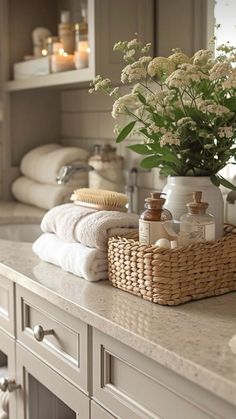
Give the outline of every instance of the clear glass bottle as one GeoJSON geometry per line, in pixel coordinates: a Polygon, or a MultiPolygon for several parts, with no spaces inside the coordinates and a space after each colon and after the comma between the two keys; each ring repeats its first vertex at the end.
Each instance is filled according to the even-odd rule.
{"type": "Polygon", "coordinates": [[[149,244],[155,244],[156,241],[163,238],[170,239],[170,237],[166,230],[164,226],[164,222],[172,219],[172,215],[168,210],[163,208],[165,202],[165,198],[163,198],[163,193],[152,192],[150,197],[145,199],[145,208],[144,212],[140,215],[139,224],[139,241],[149,244]]]}
{"type": "Polygon", "coordinates": [[[202,191],[197,191],[193,193],[193,202],[187,203],[187,208],[188,212],[180,217],[181,225],[181,234],[184,235],[184,233],[188,234],[189,239],[187,244],[195,242],[206,242],[215,240],[215,221],[214,216],[206,212],[209,203],[201,201],[202,197],[202,191]],[[189,224],[191,224],[191,238],[189,235],[189,224]]]}
{"type": "Polygon", "coordinates": [[[73,26],[71,22],[70,21],[70,11],[68,10],[62,10],[61,13],[61,21],[58,26],[58,34],[64,50],[66,53],[71,54],[74,52],[75,48],[75,44],[73,26]]]}

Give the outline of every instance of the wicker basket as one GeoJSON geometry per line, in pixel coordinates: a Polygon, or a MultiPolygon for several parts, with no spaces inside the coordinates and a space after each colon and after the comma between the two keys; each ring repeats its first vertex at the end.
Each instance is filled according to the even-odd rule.
{"type": "Polygon", "coordinates": [[[114,286],[143,298],[154,303],[165,305],[178,305],[190,301],[223,294],[236,290],[236,234],[228,234],[227,236],[213,243],[199,243],[171,250],[160,248],[154,245],[149,245],[140,243],[136,240],[128,238],[112,237],[109,241],[108,251],[109,269],[109,279],[114,286]]]}

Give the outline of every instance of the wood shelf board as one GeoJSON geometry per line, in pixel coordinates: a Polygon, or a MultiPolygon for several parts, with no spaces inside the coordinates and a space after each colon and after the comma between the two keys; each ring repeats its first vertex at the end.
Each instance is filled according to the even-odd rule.
{"type": "Polygon", "coordinates": [[[93,72],[88,68],[83,68],[85,69],[74,70],[63,72],[51,74],[43,76],[39,76],[21,80],[13,80],[5,83],[5,90],[10,92],[31,89],[35,89],[48,87],[65,86],[69,86],[91,81],[94,76],[93,72]]]}

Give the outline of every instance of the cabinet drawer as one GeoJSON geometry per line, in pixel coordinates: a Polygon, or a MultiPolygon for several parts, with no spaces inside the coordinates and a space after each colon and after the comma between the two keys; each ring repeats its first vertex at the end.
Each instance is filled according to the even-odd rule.
{"type": "Polygon", "coordinates": [[[14,335],[14,330],[15,332],[14,325],[14,283],[1,275],[0,276],[0,327],[12,335],[14,335]]]}
{"type": "Polygon", "coordinates": [[[231,418],[236,417],[236,408],[217,398],[207,391],[190,382],[168,369],[153,361],[114,339],[94,329],[93,338],[93,398],[119,418],[124,418],[135,419],[139,418],[146,419],[152,418],[179,419],[187,418],[196,419],[231,418]]]}
{"type": "Polygon", "coordinates": [[[84,323],[58,308],[42,298],[18,286],[16,288],[17,314],[17,339],[44,360],[48,364],[54,367],[59,373],[68,378],[76,385],[82,389],[87,393],[88,389],[87,357],[88,339],[88,326],[84,323]],[[37,341],[33,331],[36,326],[41,326],[44,331],[49,330],[53,330],[53,335],[45,335],[42,341],[37,341]]]}

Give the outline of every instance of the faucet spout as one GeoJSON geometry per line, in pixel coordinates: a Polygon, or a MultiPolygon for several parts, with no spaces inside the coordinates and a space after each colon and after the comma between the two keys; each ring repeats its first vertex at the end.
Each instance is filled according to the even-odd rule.
{"type": "Polygon", "coordinates": [[[56,178],[57,183],[60,184],[64,184],[68,182],[71,177],[72,176],[77,172],[79,171],[84,172],[88,172],[93,170],[95,169],[91,166],[87,164],[79,163],[75,164],[74,164],[62,166],[56,178]]]}

